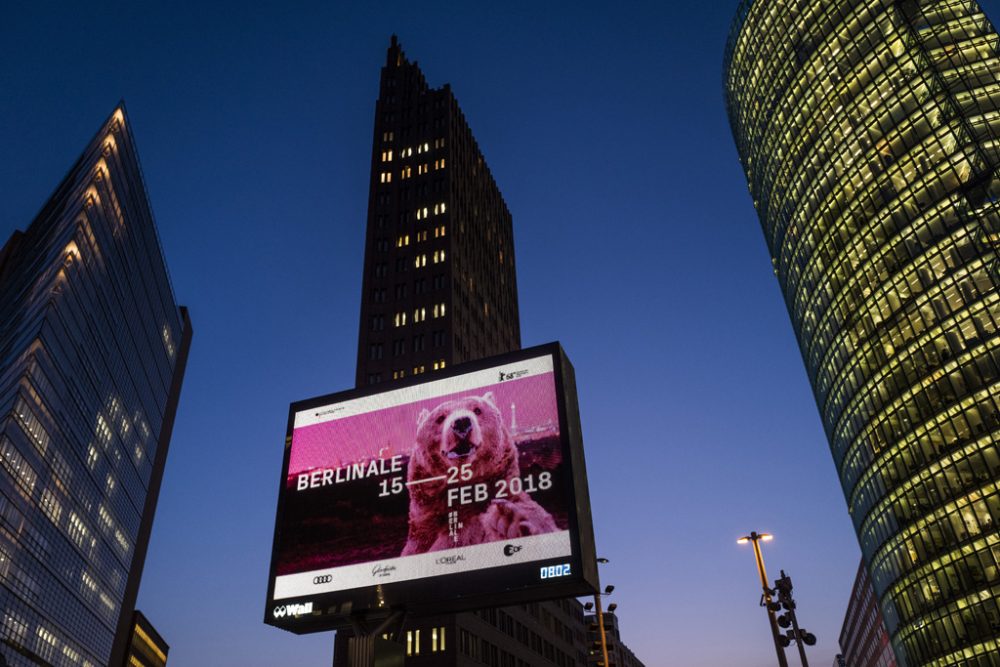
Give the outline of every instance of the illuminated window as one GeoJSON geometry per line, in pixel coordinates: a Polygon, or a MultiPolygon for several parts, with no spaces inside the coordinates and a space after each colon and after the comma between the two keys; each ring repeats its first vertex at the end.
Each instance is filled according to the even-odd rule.
{"type": "Polygon", "coordinates": [[[431,149],[429,144],[425,142],[424,144],[418,145],[417,150],[418,154],[425,152],[427,152],[431,149]]]}
{"type": "Polygon", "coordinates": [[[411,177],[412,173],[411,167],[407,166],[401,170],[401,180],[407,179],[411,177]]]}
{"type": "Polygon", "coordinates": [[[393,158],[393,150],[388,150],[381,153],[381,162],[391,162],[393,158]]]}
{"type": "Polygon", "coordinates": [[[404,368],[399,370],[394,370],[393,373],[393,379],[401,379],[405,377],[405,372],[404,368]]]}
{"type": "Polygon", "coordinates": [[[14,479],[18,481],[25,491],[29,494],[31,494],[37,481],[37,475],[9,440],[3,437],[0,441],[0,463],[14,479]]]}
{"type": "Polygon", "coordinates": [[[425,163],[418,166],[418,175],[422,175],[428,173],[428,164],[425,163]]]}
{"type": "Polygon", "coordinates": [[[380,173],[381,183],[390,183],[392,175],[391,172],[384,172],[380,173]]]}
{"type": "Polygon", "coordinates": [[[444,249],[434,251],[433,257],[433,261],[436,265],[436,263],[444,262],[446,257],[446,253],[444,249]]]}
{"type": "Polygon", "coordinates": [[[414,257],[414,264],[415,268],[420,268],[427,265],[427,258],[426,254],[421,254],[414,257]]]}
{"type": "Polygon", "coordinates": [[[446,307],[444,302],[439,304],[435,304],[433,308],[433,317],[436,318],[445,316],[446,312],[446,307]]]}
{"type": "Polygon", "coordinates": [[[69,520],[66,528],[70,539],[80,547],[84,547],[85,543],[90,539],[90,531],[85,525],[83,521],[76,512],[71,511],[69,515],[69,520]]]}
{"type": "Polygon", "coordinates": [[[446,236],[446,230],[444,224],[434,228],[434,238],[440,238],[446,236]]]}
{"type": "Polygon", "coordinates": [[[432,650],[442,652],[446,650],[446,644],[445,640],[446,632],[446,628],[443,626],[433,629],[432,644],[436,644],[436,648],[432,648],[432,650]],[[436,637],[436,643],[434,640],[436,637]]]}
{"type": "Polygon", "coordinates": [[[429,215],[429,210],[426,206],[422,208],[418,208],[416,212],[416,219],[419,220],[426,219],[429,215]]]}
{"type": "Polygon", "coordinates": [[[409,235],[402,235],[397,238],[397,241],[396,248],[408,246],[410,242],[409,235]]]}
{"type": "Polygon", "coordinates": [[[420,374],[425,372],[425,368],[424,364],[419,366],[415,366],[413,369],[413,374],[416,375],[420,374]]]}
{"type": "MultiPolygon", "coordinates": [[[[51,438],[35,414],[23,399],[18,398],[15,407],[15,413],[19,421],[23,431],[31,438],[32,443],[41,455],[45,455],[51,438]]],[[[111,435],[109,427],[106,433],[109,439],[111,435]]]]}
{"type": "Polygon", "coordinates": [[[55,635],[40,624],[37,629],[37,635],[39,640],[36,645],[36,650],[39,656],[46,661],[53,659],[57,641],[55,635]]]}
{"type": "Polygon", "coordinates": [[[394,326],[397,327],[405,326],[407,322],[407,312],[396,312],[394,319],[394,326]]]}
{"type": "Polygon", "coordinates": [[[445,158],[441,158],[434,161],[434,169],[437,170],[445,168],[445,158]]]}
{"type": "Polygon", "coordinates": [[[421,307],[414,310],[414,322],[420,322],[426,320],[426,308],[421,307]]]}
{"type": "Polygon", "coordinates": [[[388,143],[393,141],[394,135],[392,131],[383,132],[382,138],[383,142],[388,143]]]}
{"type": "Polygon", "coordinates": [[[406,648],[406,652],[407,656],[419,655],[420,649],[420,630],[415,630],[407,631],[406,648]]]}
{"type": "Polygon", "coordinates": [[[439,138],[434,140],[434,147],[435,149],[444,147],[445,143],[445,139],[443,138],[439,138]]]}
{"type": "Polygon", "coordinates": [[[54,524],[58,525],[63,510],[61,505],[55,496],[51,491],[47,490],[43,494],[40,503],[42,509],[54,524]]]}
{"type": "Polygon", "coordinates": [[[435,361],[433,364],[433,369],[436,370],[444,369],[446,366],[446,361],[443,359],[442,359],[435,361]]]}
{"type": "Polygon", "coordinates": [[[446,210],[446,203],[442,202],[434,205],[433,209],[434,215],[443,214],[446,210]]]}
{"type": "Polygon", "coordinates": [[[403,149],[400,151],[400,157],[408,157],[412,155],[413,151],[412,147],[408,147],[403,149]]]}
{"type": "Polygon", "coordinates": [[[423,230],[416,233],[416,242],[422,242],[427,240],[428,234],[427,230],[423,230]]]}

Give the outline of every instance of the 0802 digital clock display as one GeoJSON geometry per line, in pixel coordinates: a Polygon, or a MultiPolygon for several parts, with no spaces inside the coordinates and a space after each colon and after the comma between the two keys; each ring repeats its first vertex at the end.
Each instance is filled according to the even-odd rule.
{"type": "Polygon", "coordinates": [[[540,567],[540,579],[546,579],[567,576],[571,575],[571,564],[567,563],[549,566],[540,567]]]}

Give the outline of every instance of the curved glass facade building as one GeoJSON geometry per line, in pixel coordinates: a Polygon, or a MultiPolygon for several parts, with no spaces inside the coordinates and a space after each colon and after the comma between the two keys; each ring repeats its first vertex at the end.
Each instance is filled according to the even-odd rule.
{"type": "Polygon", "coordinates": [[[803,356],[864,557],[901,666],[1000,665],[1000,452],[1000,335],[1000,269],[997,252],[1000,241],[1000,64],[997,33],[974,0],[758,0],[741,4],[726,48],[724,81],[729,117],[746,176],[803,356]]]}

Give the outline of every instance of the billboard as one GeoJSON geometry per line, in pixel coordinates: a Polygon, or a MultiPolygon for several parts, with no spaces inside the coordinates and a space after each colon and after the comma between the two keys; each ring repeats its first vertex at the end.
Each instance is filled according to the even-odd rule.
{"type": "Polygon", "coordinates": [[[291,404],[279,494],[265,622],[297,632],[320,631],[346,625],[351,614],[404,608],[411,613],[433,613],[593,593],[597,581],[592,528],[572,367],[557,343],[458,366],[425,379],[345,392],[291,404]]]}

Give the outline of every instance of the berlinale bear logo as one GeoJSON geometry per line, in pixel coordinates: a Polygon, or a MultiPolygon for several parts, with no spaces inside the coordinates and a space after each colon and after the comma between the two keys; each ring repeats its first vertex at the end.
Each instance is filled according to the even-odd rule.
{"type": "MultiPolygon", "coordinates": [[[[495,403],[492,391],[480,396],[470,396],[444,402],[431,411],[422,410],[418,419],[416,440],[410,458],[407,477],[410,497],[408,538],[401,556],[547,533],[558,530],[552,516],[529,496],[529,490],[521,480],[518,451],[495,403]]],[[[551,473],[545,472],[532,482],[533,488],[546,489],[552,486],[551,473]]]]}

